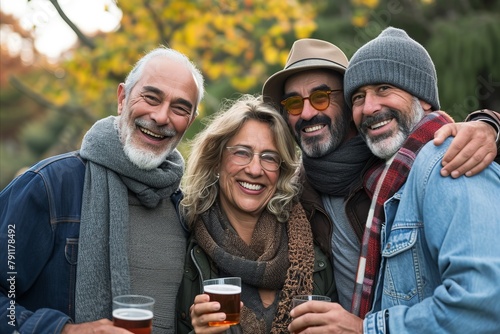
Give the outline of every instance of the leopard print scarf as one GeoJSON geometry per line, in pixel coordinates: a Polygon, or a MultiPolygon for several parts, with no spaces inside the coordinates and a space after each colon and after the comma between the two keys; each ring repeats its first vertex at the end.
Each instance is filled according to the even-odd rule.
{"type": "MultiPolygon", "coordinates": [[[[291,321],[290,313],[293,296],[301,294],[311,294],[313,290],[313,280],[314,258],[313,238],[310,224],[300,203],[296,203],[293,207],[285,232],[283,225],[276,220],[274,216],[265,211],[260,218],[253,233],[250,245],[245,244],[231,226],[216,204],[194,224],[195,236],[201,246],[220,270],[232,276],[239,276],[247,284],[260,288],[280,290],[277,311],[274,317],[271,333],[282,333],[287,332],[287,327],[291,321]]],[[[241,312],[240,324],[244,334],[249,333],[254,334],[265,333],[265,324],[258,320],[254,312],[250,309],[244,306],[241,312]]]]}

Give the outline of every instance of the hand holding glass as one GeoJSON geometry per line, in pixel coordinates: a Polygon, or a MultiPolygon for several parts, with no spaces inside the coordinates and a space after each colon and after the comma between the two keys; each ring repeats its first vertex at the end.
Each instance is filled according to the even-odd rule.
{"type": "Polygon", "coordinates": [[[322,301],[326,302],[330,302],[331,300],[330,298],[326,296],[316,295],[298,295],[292,298],[292,308],[293,308],[301,304],[311,300],[322,301]]]}
{"type": "Polygon", "coordinates": [[[152,326],[154,299],[150,297],[138,295],[121,295],[123,296],[118,296],[113,299],[113,320],[114,326],[124,328],[135,334],[151,334],[152,330],[152,326]]]}
{"type": "Polygon", "coordinates": [[[222,321],[208,323],[209,326],[215,326],[234,325],[239,323],[240,317],[240,305],[241,283],[241,277],[228,277],[226,278],[221,278],[206,280],[203,283],[204,289],[204,293],[210,295],[210,301],[216,301],[220,303],[220,312],[224,312],[226,315],[226,319],[222,321]]]}

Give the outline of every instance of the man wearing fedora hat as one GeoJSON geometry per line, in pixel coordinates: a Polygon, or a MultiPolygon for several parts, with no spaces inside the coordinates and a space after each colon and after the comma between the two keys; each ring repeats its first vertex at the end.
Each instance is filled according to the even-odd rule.
{"type": "MultiPolygon", "coordinates": [[[[358,133],[352,121],[352,112],[345,103],[343,93],[343,79],[349,60],[339,48],[328,42],[315,39],[300,39],[294,43],[284,69],[271,76],[264,84],[262,93],[266,101],[275,105],[288,123],[303,154],[301,176],[303,187],[301,201],[311,222],[315,240],[327,255],[331,253],[339,296],[339,303],[344,309],[350,310],[362,238],[371,202],[363,187],[361,177],[365,169],[377,161],[358,133]]],[[[469,170],[468,176],[478,172],[491,162],[497,151],[495,141],[498,131],[483,122],[470,122],[460,128],[458,124],[448,124],[437,132],[435,144],[443,143],[444,139],[460,130],[443,161],[449,162],[442,170],[443,177],[453,172],[453,177],[457,177],[469,170]],[[473,153],[475,159],[468,159],[473,153]]],[[[486,118],[499,128],[500,121],[498,115],[490,111],[479,111],[469,115],[470,120],[478,116],[486,118]]]]}

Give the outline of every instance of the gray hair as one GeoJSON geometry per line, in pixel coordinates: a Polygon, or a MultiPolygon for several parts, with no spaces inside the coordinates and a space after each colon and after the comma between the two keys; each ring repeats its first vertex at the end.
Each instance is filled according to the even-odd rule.
{"type": "Polygon", "coordinates": [[[164,57],[170,60],[179,62],[185,65],[190,70],[192,74],[198,89],[197,107],[203,98],[204,94],[204,79],[199,69],[183,54],[173,49],[166,47],[159,47],[150,51],[137,62],[127,76],[125,80],[125,93],[128,99],[132,90],[142,75],[145,66],[152,58],[159,57],[164,57]]]}

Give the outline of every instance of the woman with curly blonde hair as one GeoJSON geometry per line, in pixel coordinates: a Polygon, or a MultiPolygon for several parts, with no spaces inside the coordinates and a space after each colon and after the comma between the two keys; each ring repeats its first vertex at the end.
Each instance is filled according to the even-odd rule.
{"type": "Polygon", "coordinates": [[[298,199],[299,187],[297,176],[299,161],[298,150],[284,120],[274,108],[263,102],[261,97],[244,95],[226,109],[212,117],[207,127],[194,138],[182,185],[184,196],[181,205],[185,220],[192,234],[188,248],[183,281],[178,296],[178,333],[188,333],[193,330],[197,333],[215,332],[242,333],[284,333],[290,321],[291,298],[299,294],[315,294],[330,295],[335,301],[336,293],[331,265],[326,256],[313,243],[313,237],[310,224],[298,199]],[[208,327],[208,323],[226,317],[221,311],[213,313],[219,302],[211,302],[208,295],[202,293],[202,280],[229,276],[241,277],[242,283],[241,299],[244,305],[241,310],[240,324],[233,326],[208,327]]]}
{"type": "MultiPolygon", "coordinates": [[[[298,152],[295,148],[295,143],[281,117],[273,108],[250,95],[243,95],[232,107],[215,114],[207,128],[196,136],[191,143],[192,150],[188,160],[186,171],[184,175],[182,187],[184,198],[182,202],[182,208],[189,225],[202,213],[208,210],[214,203],[218,194],[219,173],[217,167],[220,163],[223,154],[229,140],[240,131],[247,120],[255,120],[268,124],[270,129],[274,134],[277,150],[282,160],[279,170],[280,176],[275,192],[267,205],[268,211],[275,215],[278,220],[282,222],[287,221],[292,200],[297,194],[299,190],[299,185],[296,181],[296,171],[299,165],[298,158],[298,152]]],[[[256,140],[260,133],[255,133],[256,140]]]]}

